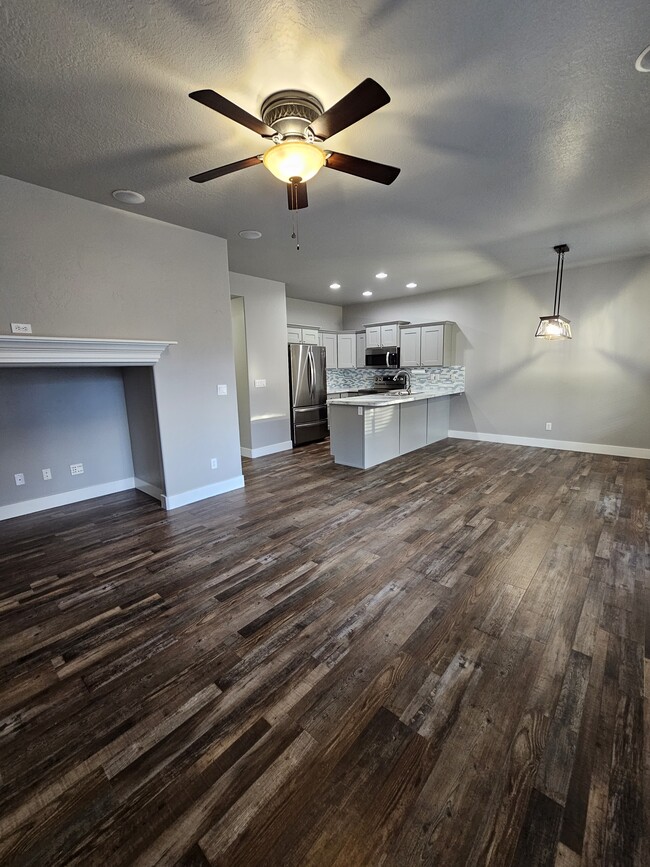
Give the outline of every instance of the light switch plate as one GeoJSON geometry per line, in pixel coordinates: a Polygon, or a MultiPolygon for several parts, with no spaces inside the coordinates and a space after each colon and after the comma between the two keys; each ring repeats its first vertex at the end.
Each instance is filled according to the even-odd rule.
{"type": "Polygon", "coordinates": [[[363,416],[363,407],[359,406],[357,410],[359,416],[363,416]]]}
{"type": "Polygon", "coordinates": [[[218,387],[217,392],[219,396],[223,396],[227,395],[227,385],[225,384],[219,384],[218,387]]]}

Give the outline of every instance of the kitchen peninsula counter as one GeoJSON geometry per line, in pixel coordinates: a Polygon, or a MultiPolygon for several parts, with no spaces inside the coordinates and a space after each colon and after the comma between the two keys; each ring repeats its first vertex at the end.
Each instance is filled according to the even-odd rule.
{"type": "Polygon", "coordinates": [[[356,396],[329,400],[330,434],[330,450],[337,464],[366,469],[446,438],[449,430],[449,411],[451,396],[465,392],[462,385],[433,386],[407,394],[393,394],[387,393],[356,396]]]}

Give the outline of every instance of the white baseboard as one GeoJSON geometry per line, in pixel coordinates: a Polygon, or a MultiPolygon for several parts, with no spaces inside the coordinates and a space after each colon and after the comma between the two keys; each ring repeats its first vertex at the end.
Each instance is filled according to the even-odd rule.
{"type": "Polygon", "coordinates": [[[134,477],[134,487],[139,490],[160,501],[162,500],[163,493],[161,489],[137,477],[134,477]]]}
{"type": "Polygon", "coordinates": [[[629,447],[592,443],[565,441],[539,438],[510,436],[506,435],[464,431],[449,430],[448,435],[451,438],[536,447],[599,454],[646,459],[650,459],[650,449],[645,448],[629,447]]]}
{"type": "Polygon", "coordinates": [[[285,441],[267,446],[251,449],[241,447],[240,452],[243,457],[254,458],[265,456],[284,451],[290,450],[294,447],[291,441],[285,441]]]}
{"type": "Polygon", "coordinates": [[[171,496],[162,495],[161,500],[163,506],[166,510],[170,510],[237,489],[244,487],[244,479],[243,474],[226,480],[171,496]]]}
{"type": "Polygon", "coordinates": [[[20,502],[0,507],[0,520],[4,520],[86,500],[135,488],[135,481],[133,477],[123,479],[112,482],[90,486],[70,491],[20,502]]]}

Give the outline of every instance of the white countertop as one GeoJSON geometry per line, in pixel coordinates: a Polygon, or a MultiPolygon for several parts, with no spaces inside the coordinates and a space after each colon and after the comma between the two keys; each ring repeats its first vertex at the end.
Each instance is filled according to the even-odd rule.
{"type": "Polygon", "coordinates": [[[369,395],[362,395],[354,397],[331,399],[327,401],[328,405],[347,405],[371,408],[381,406],[397,405],[399,404],[445,396],[464,393],[464,387],[460,385],[442,386],[431,385],[424,390],[413,391],[410,395],[397,395],[388,393],[369,395]]]}

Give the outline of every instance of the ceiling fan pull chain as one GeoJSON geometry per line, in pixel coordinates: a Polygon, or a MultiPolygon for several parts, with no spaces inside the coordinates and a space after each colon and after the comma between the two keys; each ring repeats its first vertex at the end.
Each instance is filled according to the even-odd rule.
{"type": "Polygon", "coordinates": [[[296,251],[299,252],[300,248],[298,226],[298,212],[299,180],[296,178],[292,178],[290,183],[291,197],[292,223],[292,239],[296,240],[296,251]]]}

